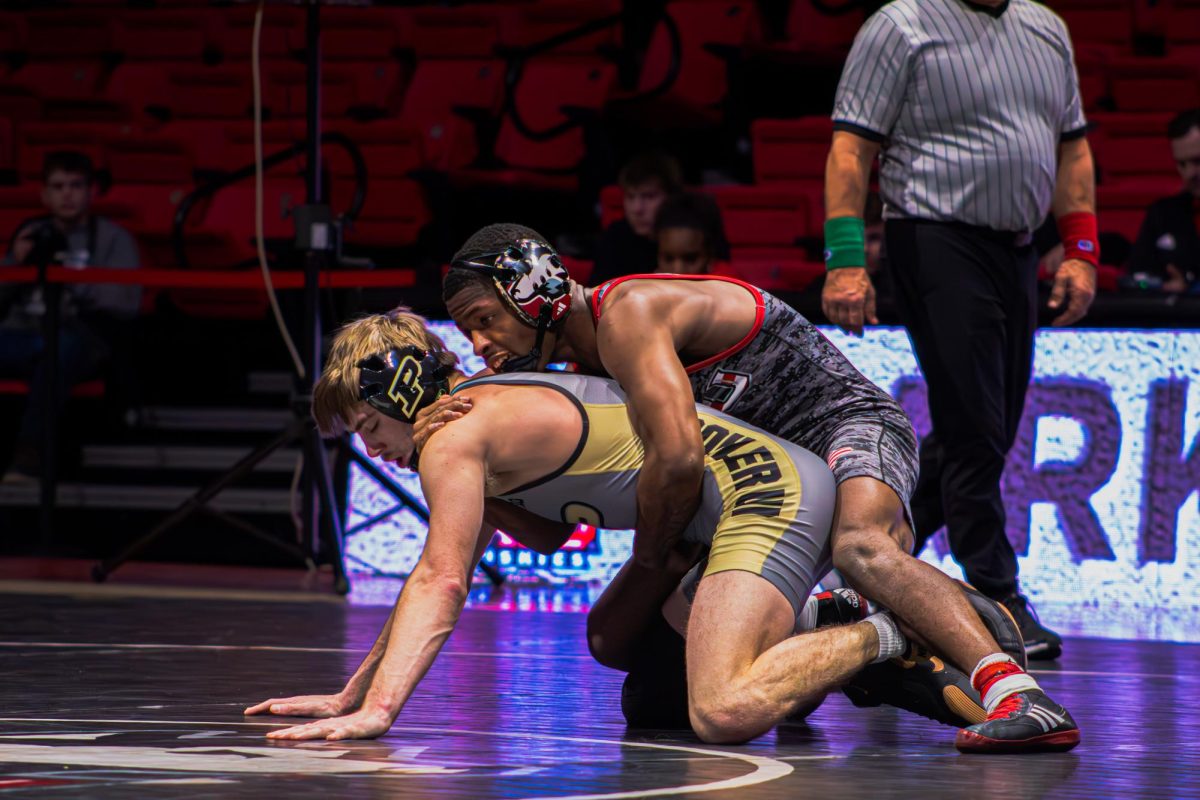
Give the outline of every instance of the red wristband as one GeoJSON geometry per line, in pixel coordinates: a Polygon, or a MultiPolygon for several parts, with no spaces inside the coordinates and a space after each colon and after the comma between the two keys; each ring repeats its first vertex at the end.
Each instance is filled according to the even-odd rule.
{"type": "Polygon", "coordinates": [[[1088,212],[1074,212],[1064,215],[1056,220],[1064,250],[1064,260],[1077,259],[1087,262],[1094,266],[1098,266],[1100,252],[1097,229],[1097,220],[1095,214],[1088,212]]]}

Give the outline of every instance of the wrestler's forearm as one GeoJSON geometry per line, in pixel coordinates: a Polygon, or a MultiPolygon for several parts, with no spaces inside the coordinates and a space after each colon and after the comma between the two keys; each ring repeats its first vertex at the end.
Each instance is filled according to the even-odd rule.
{"type": "Polygon", "coordinates": [[[630,560],[624,564],[594,604],[587,617],[587,634],[589,650],[598,663],[613,669],[628,671],[644,634],[657,616],[661,614],[663,604],[679,584],[688,569],[673,564],[665,569],[650,569],[639,565],[630,560]]]}
{"type": "Polygon", "coordinates": [[[637,485],[637,515],[634,545],[635,562],[645,567],[660,569],[666,566],[668,553],[681,539],[688,524],[694,516],[699,505],[704,462],[695,457],[673,458],[665,462],[657,458],[649,451],[637,485]]]}
{"type": "Polygon", "coordinates": [[[364,707],[384,710],[395,718],[430,667],[456,624],[467,596],[468,582],[460,576],[446,574],[423,568],[419,563],[403,588],[391,621],[387,643],[363,702],[364,707]]]}
{"type": "Polygon", "coordinates": [[[363,660],[353,676],[347,682],[342,694],[346,699],[351,710],[356,709],[361,705],[385,652],[389,641],[390,633],[398,605],[398,601],[394,605],[371,650],[363,660]]]}
{"type": "Polygon", "coordinates": [[[539,553],[548,555],[557,551],[566,541],[576,526],[560,523],[556,523],[528,512],[502,500],[491,498],[485,504],[484,519],[486,523],[511,535],[523,545],[539,553]]]}
{"type": "MultiPolygon", "coordinates": [[[[394,718],[429,668],[460,615],[470,586],[470,576],[492,540],[495,529],[484,521],[479,528],[472,553],[457,565],[432,568],[427,565],[429,547],[427,538],[427,550],[410,575],[376,644],[352,681],[363,675],[369,684],[364,690],[363,705],[375,704],[388,710],[394,718]],[[380,656],[368,666],[378,647],[380,656]]],[[[431,526],[430,537],[437,535],[431,526]]]]}

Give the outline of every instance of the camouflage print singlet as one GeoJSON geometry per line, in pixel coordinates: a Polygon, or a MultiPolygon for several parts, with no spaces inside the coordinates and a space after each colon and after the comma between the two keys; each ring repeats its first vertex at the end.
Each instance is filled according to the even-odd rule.
{"type": "Polygon", "coordinates": [[[864,474],[888,484],[906,504],[915,486],[917,464],[916,441],[909,419],[891,396],[870,381],[806,318],[774,296],[740,280],[720,276],[651,274],[624,276],[597,286],[592,295],[593,320],[599,323],[603,301],[612,288],[627,280],[721,280],[742,286],[754,297],[759,308],[754,325],[744,338],[730,349],[695,364],[685,364],[696,400],[788,440],[825,458],[838,482],[864,474]]]}

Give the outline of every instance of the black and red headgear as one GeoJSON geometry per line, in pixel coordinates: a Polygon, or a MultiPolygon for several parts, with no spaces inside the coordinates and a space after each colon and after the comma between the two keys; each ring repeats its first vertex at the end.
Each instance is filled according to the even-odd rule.
{"type": "Polygon", "coordinates": [[[523,322],[537,329],[538,333],[534,348],[527,356],[512,358],[502,367],[505,372],[533,370],[537,368],[545,331],[555,329],[568,315],[571,304],[569,274],[554,249],[547,242],[534,238],[520,238],[499,251],[476,255],[454,261],[452,266],[484,273],[492,278],[500,296],[523,322]]]}

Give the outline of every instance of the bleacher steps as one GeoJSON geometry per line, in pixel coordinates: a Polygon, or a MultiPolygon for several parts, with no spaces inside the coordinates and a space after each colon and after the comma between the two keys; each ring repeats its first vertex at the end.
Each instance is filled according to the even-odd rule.
{"type": "MultiPolygon", "coordinates": [[[[59,485],[56,506],[62,508],[160,510],[167,511],[176,508],[197,491],[194,487],[88,484],[65,483],[59,485]]],[[[230,487],[221,492],[209,505],[220,511],[242,513],[291,514],[291,492],[287,489],[274,489],[230,487]]],[[[18,484],[0,484],[0,506],[35,507],[39,504],[40,492],[38,483],[18,484]]]]}
{"type": "MultiPolygon", "coordinates": [[[[167,470],[201,470],[224,471],[252,451],[249,447],[192,446],[182,445],[88,445],[83,448],[82,464],[85,468],[167,470]]],[[[292,474],[300,454],[296,448],[277,450],[255,466],[255,471],[292,474]]]]}

